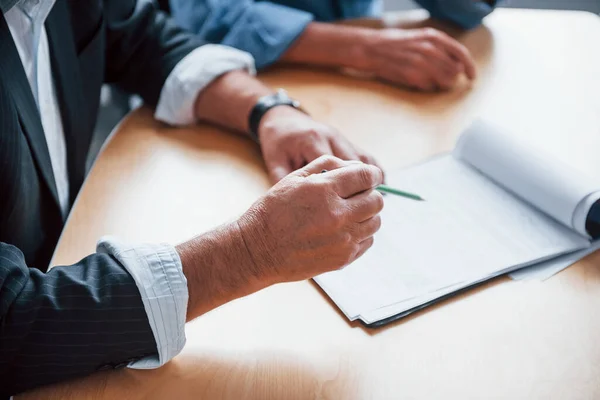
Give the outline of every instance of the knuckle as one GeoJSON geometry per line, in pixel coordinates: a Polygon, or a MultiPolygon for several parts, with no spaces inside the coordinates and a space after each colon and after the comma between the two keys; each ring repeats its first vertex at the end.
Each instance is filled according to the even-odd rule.
{"type": "Polygon", "coordinates": [[[325,168],[332,169],[338,168],[343,165],[341,160],[338,158],[334,156],[327,154],[325,155],[321,155],[317,160],[317,162],[325,168]]]}
{"type": "Polygon", "coordinates": [[[376,191],[373,191],[374,195],[373,194],[374,198],[375,208],[378,214],[382,209],[383,209],[385,204],[383,196],[380,192],[376,191]]]}
{"type": "Polygon", "coordinates": [[[361,166],[359,170],[358,171],[358,178],[361,184],[365,187],[372,187],[374,183],[374,179],[372,170],[368,166],[364,165],[366,166],[361,166]]]}
{"type": "Polygon", "coordinates": [[[334,161],[334,157],[330,155],[322,155],[318,157],[316,161],[320,163],[326,164],[330,163],[334,161]]]}
{"type": "Polygon", "coordinates": [[[378,232],[381,227],[382,221],[381,222],[381,217],[378,215],[374,217],[374,232],[378,232]]]}
{"type": "Polygon", "coordinates": [[[369,168],[373,171],[375,180],[375,185],[377,185],[383,183],[384,177],[383,171],[379,167],[372,165],[368,165],[368,169],[369,168]]]}
{"type": "Polygon", "coordinates": [[[345,219],[343,213],[340,212],[337,208],[338,207],[329,207],[328,210],[328,221],[330,225],[331,226],[337,229],[338,229],[344,225],[345,219]]]}
{"type": "Polygon", "coordinates": [[[424,42],[419,45],[419,49],[423,55],[424,54],[430,56],[434,55],[436,51],[436,46],[429,42],[424,42]]]}
{"type": "Polygon", "coordinates": [[[312,141],[319,139],[321,136],[321,132],[315,128],[310,128],[312,129],[308,129],[305,133],[305,137],[309,138],[312,141]]]}
{"type": "Polygon", "coordinates": [[[435,38],[439,37],[440,33],[439,31],[434,28],[428,27],[423,29],[423,33],[426,37],[431,38],[435,38]]]}
{"type": "Polygon", "coordinates": [[[341,237],[341,239],[340,241],[345,248],[352,248],[354,243],[354,238],[352,233],[350,232],[344,232],[341,237]]]}
{"type": "Polygon", "coordinates": [[[348,249],[341,258],[342,258],[342,266],[348,265],[349,264],[353,262],[356,258],[358,251],[359,253],[358,245],[353,245],[349,247],[348,248],[348,249]]]}
{"type": "Polygon", "coordinates": [[[352,223],[354,224],[350,224],[347,228],[347,232],[350,236],[350,240],[346,243],[353,243],[355,239],[354,238],[360,235],[361,230],[361,226],[356,223],[352,223]]]}

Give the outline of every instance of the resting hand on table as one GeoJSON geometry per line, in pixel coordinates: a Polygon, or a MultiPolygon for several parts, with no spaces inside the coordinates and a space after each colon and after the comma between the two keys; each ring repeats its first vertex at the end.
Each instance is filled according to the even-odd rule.
{"type": "Polygon", "coordinates": [[[433,28],[407,30],[401,29],[386,29],[374,31],[366,42],[364,48],[364,66],[365,70],[372,72],[381,79],[424,91],[447,90],[452,88],[461,74],[465,74],[467,78],[471,80],[475,78],[476,71],[474,61],[468,50],[460,43],[446,34],[433,28]]]}
{"type": "Polygon", "coordinates": [[[474,60],[465,46],[443,32],[433,28],[411,29],[400,29],[396,28],[378,29],[314,22],[309,24],[301,36],[283,56],[282,61],[289,62],[350,68],[392,83],[423,91],[446,90],[452,88],[460,75],[464,74],[469,79],[474,79],[476,72],[474,60]]]}
{"type": "MultiPolygon", "coordinates": [[[[322,155],[333,155],[344,160],[356,160],[371,164],[376,164],[373,158],[355,147],[342,135],[333,128],[317,121],[301,111],[286,105],[280,105],[270,109],[262,116],[257,132],[264,160],[271,180],[275,183],[291,172],[300,168],[322,155]]],[[[200,94],[196,102],[197,115],[201,119],[242,132],[249,131],[248,116],[259,98],[273,92],[242,71],[233,71],[219,78],[200,94]]]]}
{"type": "Polygon", "coordinates": [[[382,183],[383,175],[379,168],[359,162],[348,162],[329,156],[324,156],[285,177],[251,207],[239,220],[191,240],[177,247],[188,282],[189,293],[188,320],[233,299],[252,293],[275,283],[302,280],[343,267],[359,257],[373,245],[373,236],[380,226],[379,213],[383,206],[382,195],[373,188],[382,183]]]}
{"type": "Polygon", "coordinates": [[[302,112],[293,108],[285,106],[279,106],[268,111],[263,118],[259,127],[259,134],[263,156],[270,177],[273,182],[277,182],[290,173],[323,155],[333,155],[344,160],[357,160],[366,163],[376,165],[376,161],[369,155],[352,145],[346,138],[333,128],[327,125],[317,122],[302,112]]]}

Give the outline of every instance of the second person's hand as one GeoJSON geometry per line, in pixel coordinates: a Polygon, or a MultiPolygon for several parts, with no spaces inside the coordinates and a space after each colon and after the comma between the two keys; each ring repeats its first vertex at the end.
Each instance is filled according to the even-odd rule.
{"type": "Polygon", "coordinates": [[[290,173],[300,168],[323,155],[332,155],[343,160],[352,160],[361,161],[368,164],[378,165],[374,158],[352,144],[345,137],[332,127],[316,121],[309,116],[300,111],[288,106],[280,106],[267,111],[259,127],[259,136],[264,160],[272,182],[277,182],[290,173]]]}
{"type": "Polygon", "coordinates": [[[370,34],[366,35],[363,43],[363,69],[372,73],[381,79],[423,91],[446,90],[451,89],[455,84],[459,75],[464,74],[469,80],[473,80],[476,75],[475,63],[470,53],[466,47],[445,33],[433,28],[411,29],[397,29],[372,30],[370,34]]]}

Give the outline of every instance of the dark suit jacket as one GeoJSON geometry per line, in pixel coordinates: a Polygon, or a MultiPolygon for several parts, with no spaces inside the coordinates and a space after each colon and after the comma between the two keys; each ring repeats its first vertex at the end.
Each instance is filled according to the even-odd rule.
{"type": "MultiPolygon", "coordinates": [[[[98,369],[118,367],[145,355],[156,353],[156,344],[134,281],[118,262],[110,256],[93,254],[73,266],[55,268],[45,274],[64,222],[59,211],[56,187],[46,143],[37,107],[4,17],[0,15],[0,396],[17,393],[34,387],[88,374],[98,369]]],[[[84,179],[85,162],[98,109],[100,89],[103,82],[112,82],[131,92],[139,93],[148,104],[155,105],[166,77],[177,63],[192,50],[203,43],[178,28],[147,0],[58,0],[46,21],[53,70],[65,132],[72,203],[84,179]]]]}

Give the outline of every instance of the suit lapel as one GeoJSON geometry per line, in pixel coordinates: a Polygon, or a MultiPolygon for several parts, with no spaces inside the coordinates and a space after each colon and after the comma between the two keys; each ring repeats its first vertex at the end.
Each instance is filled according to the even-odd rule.
{"type": "Polygon", "coordinates": [[[0,77],[14,101],[19,114],[19,118],[42,177],[49,189],[57,205],[59,204],[56,186],[46,140],[37,106],[20,58],[4,16],[0,13],[0,77]]]}
{"type": "Polygon", "coordinates": [[[71,193],[71,203],[75,198],[78,190],[83,182],[85,175],[85,162],[91,138],[91,132],[86,132],[90,129],[82,91],[81,76],[78,67],[78,61],[69,13],[66,2],[58,0],[50,13],[45,24],[48,35],[53,74],[55,79],[62,117],[68,156],[68,165],[71,193]]]}

